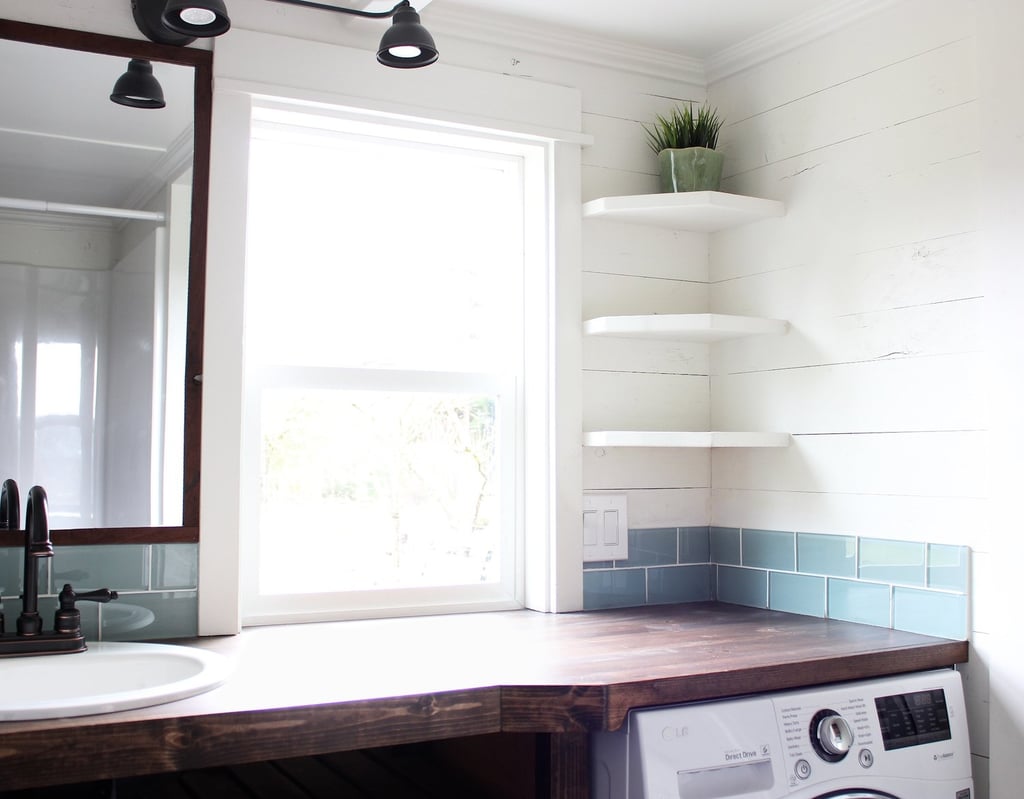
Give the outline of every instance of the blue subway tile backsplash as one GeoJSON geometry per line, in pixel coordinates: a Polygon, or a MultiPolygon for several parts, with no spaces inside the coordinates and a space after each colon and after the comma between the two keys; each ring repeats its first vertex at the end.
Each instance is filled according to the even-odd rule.
{"type": "Polygon", "coordinates": [[[795,534],[791,532],[774,531],[770,530],[742,529],[741,534],[741,561],[744,566],[759,568],[791,571],[795,569],[795,534]]]}
{"type": "Polygon", "coordinates": [[[819,576],[781,572],[769,572],[769,609],[818,617],[826,617],[826,579],[819,576]]]}
{"type": "Polygon", "coordinates": [[[955,639],[968,637],[969,547],[833,534],[730,528],[712,526],[631,530],[629,560],[589,563],[584,566],[584,609],[592,609],[663,603],[705,601],[709,599],[806,615],[858,622],[955,639]]]}
{"type": "Polygon", "coordinates": [[[152,590],[196,588],[198,582],[198,548],[191,544],[164,544],[152,546],[150,586],[152,590]]]}
{"type": "Polygon", "coordinates": [[[712,597],[712,566],[707,563],[699,564],[670,566],[648,569],[647,576],[648,604],[658,604],[705,601],[712,597]]]}
{"type": "Polygon", "coordinates": [[[51,562],[53,589],[56,593],[65,582],[80,590],[104,587],[119,591],[140,591],[149,589],[149,559],[150,545],[105,545],[101,546],[72,546],[56,547],[51,562]]]}
{"type": "MultiPolygon", "coordinates": [[[[79,604],[86,641],[111,640],[135,641],[196,636],[198,629],[198,544],[126,544],[56,547],[54,557],[40,564],[40,609],[46,628],[50,627],[57,604],[56,595],[65,583],[71,583],[77,591],[84,591],[107,587],[119,592],[119,599],[106,605],[84,602],[79,604]]],[[[23,575],[23,550],[18,547],[0,547],[0,595],[5,613],[16,615],[21,606],[20,594],[23,575]]]]}
{"type": "Polygon", "coordinates": [[[720,565],[717,571],[717,598],[724,602],[763,608],[767,607],[768,595],[768,571],[761,569],[748,568],[720,565]]]}
{"type": "Polygon", "coordinates": [[[677,563],[678,551],[678,528],[669,528],[665,529],[628,530],[628,560],[616,562],[620,566],[626,567],[635,566],[669,565],[677,563]]]}
{"type": "Polygon", "coordinates": [[[598,609],[633,606],[646,604],[646,582],[647,568],[626,568],[625,569],[591,570],[584,572],[583,579],[584,602],[587,609],[598,609]]]}
{"type": "Polygon", "coordinates": [[[862,538],[860,543],[858,576],[863,579],[885,582],[925,586],[927,577],[926,544],[915,542],[862,538]]]}
{"type": "Polygon", "coordinates": [[[797,570],[801,572],[844,577],[857,577],[856,545],[856,538],[852,536],[808,533],[797,533],[797,570]]]}
{"type": "Polygon", "coordinates": [[[684,527],[678,529],[679,555],[679,563],[706,564],[711,562],[709,529],[705,527],[684,527]]]}
{"type": "Polygon", "coordinates": [[[927,587],[966,593],[968,586],[968,548],[963,546],[928,544],[928,572],[927,587]]]}
{"type": "Polygon", "coordinates": [[[709,530],[710,542],[710,554],[711,562],[717,564],[740,565],[741,561],[740,536],[740,529],[717,527],[711,526],[709,530]]]}
{"type": "Polygon", "coordinates": [[[897,586],[893,588],[894,626],[898,629],[946,638],[960,638],[967,622],[967,599],[965,595],[922,590],[907,587],[897,586]]]}
{"type": "Polygon", "coordinates": [[[828,614],[830,618],[886,627],[890,626],[891,616],[891,586],[886,584],[865,582],[843,579],[830,579],[828,583],[828,614]]]}

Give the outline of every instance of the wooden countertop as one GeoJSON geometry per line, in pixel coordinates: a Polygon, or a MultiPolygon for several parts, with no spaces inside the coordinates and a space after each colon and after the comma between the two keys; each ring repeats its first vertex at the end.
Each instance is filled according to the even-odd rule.
{"type": "Polygon", "coordinates": [[[224,686],[196,697],[146,709],[72,719],[0,723],[0,781],[6,789],[91,780],[498,732],[572,733],[619,728],[630,708],[708,699],[949,666],[967,661],[968,644],[874,627],[714,603],[563,614],[522,611],[252,628],[235,637],[196,640],[188,644],[223,653],[233,661],[234,673],[224,686]]]}

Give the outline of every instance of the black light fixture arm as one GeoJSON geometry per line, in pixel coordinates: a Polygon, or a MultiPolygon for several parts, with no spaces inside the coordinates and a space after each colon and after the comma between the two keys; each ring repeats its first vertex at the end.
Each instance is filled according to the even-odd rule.
{"type": "Polygon", "coordinates": [[[402,9],[411,7],[409,0],[403,0],[387,11],[373,12],[336,6],[328,4],[316,2],[312,0],[271,0],[274,2],[278,2],[344,13],[362,17],[382,19],[392,17],[402,9]]]}

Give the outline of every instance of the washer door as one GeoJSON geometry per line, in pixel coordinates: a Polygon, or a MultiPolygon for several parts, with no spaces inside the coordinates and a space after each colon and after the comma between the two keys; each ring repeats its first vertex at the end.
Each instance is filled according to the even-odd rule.
{"type": "Polygon", "coordinates": [[[829,793],[818,796],[816,799],[900,799],[890,793],[871,790],[857,789],[849,789],[829,793]]]}

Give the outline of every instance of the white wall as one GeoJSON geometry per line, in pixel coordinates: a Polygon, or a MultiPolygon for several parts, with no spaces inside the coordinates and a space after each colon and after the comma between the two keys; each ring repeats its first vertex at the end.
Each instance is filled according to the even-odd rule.
{"type": "Polygon", "coordinates": [[[986,304],[979,215],[980,123],[975,5],[968,0],[906,0],[845,29],[710,85],[709,96],[729,121],[722,136],[726,159],[725,190],[785,201],[787,216],[715,235],[710,246],[711,310],[789,319],[792,327],[786,337],[739,340],[719,345],[712,361],[712,428],[784,431],[795,434],[786,450],[716,450],[712,457],[712,519],[717,525],[850,534],[967,545],[973,548],[973,660],[965,671],[979,796],[988,796],[988,597],[994,538],[986,520],[988,418],[984,323],[986,304]]]}
{"type": "Polygon", "coordinates": [[[112,526],[128,526],[161,522],[153,503],[157,501],[150,476],[161,464],[154,462],[156,439],[154,432],[154,397],[162,402],[162,395],[153,378],[158,374],[161,343],[155,336],[154,311],[156,300],[156,276],[163,273],[166,256],[166,228],[149,226],[149,234],[114,266],[109,275],[109,311],[105,367],[106,378],[103,392],[105,416],[104,448],[111,456],[104,458],[102,493],[103,523],[112,526]]]}
{"type": "Polygon", "coordinates": [[[1024,338],[1021,334],[1021,309],[1024,305],[1024,228],[1021,224],[1021,210],[1024,206],[1024,107],[1019,81],[1024,72],[1024,52],[1020,45],[1020,31],[1024,29],[1024,6],[1017,0],[987,0],[979,5],[978,48],[982,92],[979,127],[982,151],[980,204],[984,243],[987,344],[987,397],[991,434],[987,475],[994,500],[987,523],[991,531],[993,569],[985,578],[989,586],[982,602],[975,604],[975,626],[989,635],[975,634],[976,647],[989,638],[988,647],[980,652],[990,667],[991,796],[997,798],[1020,796],[1024,781],[1024,759],[1020,755],[1024,731],[1024,639],[1015,589],[1020,583],[1020,565],[1024,560],[1019,478],[1024,474],[1024,425],[1021,410],[1024,400],[1024,338]]]}

